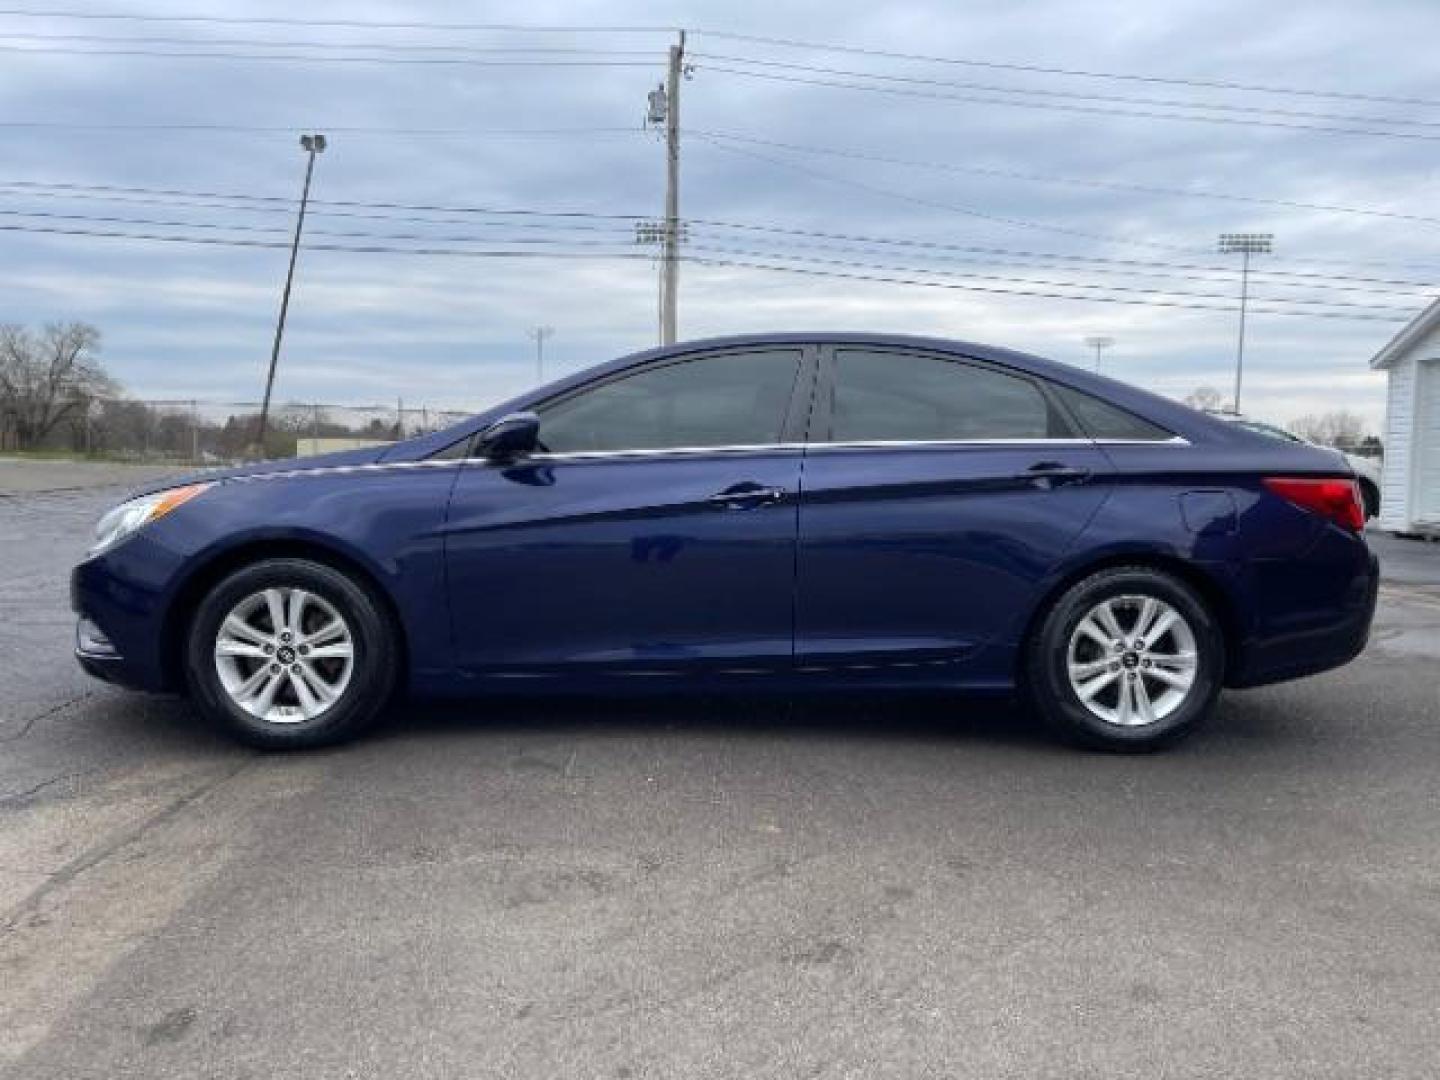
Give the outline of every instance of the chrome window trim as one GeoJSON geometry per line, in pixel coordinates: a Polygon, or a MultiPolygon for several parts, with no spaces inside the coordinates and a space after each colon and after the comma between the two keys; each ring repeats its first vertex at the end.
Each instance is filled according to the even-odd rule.
{"type": "MultiPolygon", "coordinates": [[[[526,460],[533,462],[567,461],[664,456],[692,456],[716,453],[735,454],[769,452],[791,452],[804,450],[806,446],[802,443],[771,443],[767,444],[742,444],[702,447],[651,448],[608,451],[543,452],[530,455],[526,460]]],[[[467,460],[486,460],[473,458],[467,460]]]]}
{"type": "Polygon", "coordinates": [[[973,446],[995,445],[1000,446],[1035,445],[1056,446],[1093,446],[1094,440],[1076,437],[1053,437],[1011,438],[993,437],[989,438],[909,440],[866,440],[828,441],[809,444],[812,449],[870,449],[926,447],[973,446]]]}
{"type": "MultiPolygon", "coordinates": [[[[544,452],[531,455],[524,461],[536,463],[664,457],[687,457],[711,454],[734,454],[815,450],[856,450],[898,448],[1011,446],[1100,446],[1123,445],[1150,446],[1190,446],[1190,441],[1176,435],[1164,440],[1093,439],[1074,437],[1052,438],[986,438],[943,440],[874,440],[870,441],[750,444],[697,447],[653,448],[610,451],[544,452]]],[[[489,464],[488,458],[470,457],[462,460],[468,463],[489,464]]]]}

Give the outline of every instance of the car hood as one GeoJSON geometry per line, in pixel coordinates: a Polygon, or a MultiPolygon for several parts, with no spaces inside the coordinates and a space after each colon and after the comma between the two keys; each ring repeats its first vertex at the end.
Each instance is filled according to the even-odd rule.
{"type": "Polygon", "coordinates": [[[135,497],[187,484],[222,481],[278,473],[292,473],[344,466],[371,464],[379,460],[391,447],[386,444],[301,458],[291,458],[220,469],[201,470],[151,482],[134,490],[135,497]]]}

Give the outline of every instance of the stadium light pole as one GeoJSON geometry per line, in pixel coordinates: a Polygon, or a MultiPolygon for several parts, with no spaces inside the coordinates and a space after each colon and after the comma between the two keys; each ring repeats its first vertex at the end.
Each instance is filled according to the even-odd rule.
{"type": "Polygon", "coordinates": [[[1240,254],[1242,258],[1240,309],[1233,401],[1233,411],[1240,414],[1247,303],[1248,299],[1248,275],[1251,254],[1270,254],[1273,249],[1273,233],[1222,233],[1219,237],[1218,251],[1222,254],[1240,254]]]}
{"type": "Polygon", "coordinates": [[[544,341],[555,334],[554,327],[548,326],[535,326],[527,331],[527,335],[535,341],[536,347],[536,363],[537,385],[543,384],[544,380],[543,357],[544,341]]]}
{"type": "Polygon", "coordinates": [[[1115,339],[1109,336],[1099,335],[1085,337],[1084,343],[1095,350],[1095,360],[1094,369],[1097,374],[1101,369],[1101,358],[1103,350],[1115,344],[1115,339]]]}
{"type": "Polygon", "coordinates": [[[308,201],[316,155],[325,151],[327,144],[324,134],[306,134],[300,136],[300,145],[308,156],[297,220],[277,322],[255,442],[257,454],[262,457],[270,403],[292,287],[298,253],[308,201]]]}

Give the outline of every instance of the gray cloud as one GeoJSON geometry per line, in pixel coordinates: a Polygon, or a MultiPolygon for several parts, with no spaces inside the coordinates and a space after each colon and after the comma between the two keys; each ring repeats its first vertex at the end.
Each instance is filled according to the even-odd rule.
{"type": "MultiPolygon", "coordinates": [[[[292,63],[8,53],[0,72],[0,118],[108,125],[209,123],[287,128],[276,133],[2,128],[1,178],[294,197],[303,164],[293,133],[310,126],[333,132],[315,179],[318,199],[653,215],[662,204],[662,146],[638,130],[645,94],[663,70],[664,35],[506,35],[0,18],[0,35],[28,33],[641,50],[643,66],[590,68],[292,63]],[[519,137],[482,132],[518,128],[631,128],[567,136],[519,137]]],[[[964,167],[1426,215],[1434,205],[1433,142],[1070,112],[861,92],[754,79],[717,71],[720,55],[1015,88],[1429,120],[1421,107],[1032,75],[762,46],[699,33],[690,40],[698,69],[683,89],[686,128],[964,167]]],[[[1276,232],[1274,267],[1422,282],[1434,276],[1434,224],[926,169],[686,137],[682,211],[693,218],[1059,255],[1222,265],[1210,248],[1220,230],[1276,232]]],[[[1440,97],[1430,73],[1439,12],[1431,2],[1267,4],[1134,2],[698,4],[668,9],[612,3],[486,5],[485,19],[538,23],[670,23],[905,52],[1410,97],[1440,97]]],[[[655,275],[649,261],[435,257],[304,251],[278,390],[283,397],[337,401],[406,399],[476,406],[522,389],[533,376],[525,327],[548,322],[556,373],[654,343],[655,275]]],[[[286,252],[7,232],[0,276],[6,321],[85,318],[104,328],[109,365],[138,396],[254,398],[260,388],[286,252]]],[[[691,336],[761,328],[850,327],[937,333],[1001,343],[1085,364],[1084,335],[1114,335],[1107,371],[1174,394],[1204,383],[1229,386],[1235,314],[1001,295],[706,266],[684,267],[681,330],[691,336]]],[[[1382,384],[1365,366],[1395,324],[1257,314],[1248,329],[1249,408],[1277,420],[1344,403],[1379,423],[1382,384]]],[[[835,242],[697,229],[692,243],[938,271],[1234,295],[1234,280],[1210,273],[1141,278],[1122,268],[974,253],[953,264],[916,249],[826,250],[835,242]]],[[[190,222],[156,230],[283,241],[291,217],[213,204],[71,201],[0,189],[0,209],[190,222]]],[[[312,243],[326,230],[448,237],[480,231],[465,215],[392,211],[446,222],[313,217],[312,243]]],[[[1258,295],[1300,295],[1419,311],[1425,290],[1380,284],[1283,291],[1261,281],[1258,295]]],[[[346,19],[455,21],[448,5],[370,4],[345,8],[346,19]]],[[[615,238],[629,255],[627,222],[596,221],[567,240],[615,238]]],[[[524,233],[514,222],[485,230],[508,242],[524,233]]],[[[299,9],[276,5],[245,12],[293,18],[299,9]]],[[[233,4],[189,8],[229,16],[233,4]]]]}

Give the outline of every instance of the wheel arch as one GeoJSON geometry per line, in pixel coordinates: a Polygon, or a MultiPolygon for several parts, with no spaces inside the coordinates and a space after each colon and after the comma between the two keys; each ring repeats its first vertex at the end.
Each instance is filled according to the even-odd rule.
{"type": "Polygon", "coordinates": [[[1235,604],[1221,584],[1208,572],[1193,562],[1173,554],[1149,550],[1110,553],[1072,566],[1048,584],[1029,614],[1016,651],[1016,670],[1017,682],[1023,675],[1031,642],[1049,611],[1063,594],[1076,583],[1097,572],[1124,567],[1134,567],[1161,571],[1172,575],[1193,588],[1216,618],[1222,630],[1226,673],[1237,670],[1243,636],[1243,625],[1235,604]]]}
{"type": "Polygon", "coordinates": [[[336,546],[311,538],[287,538],[264,537],[247,540],[214,553],[194,569],[177,590],[168,605],[162,628],[162,666],[166,686],[177,689],[184,687],[184,661],[187,633],[202,597],[228,575],[248,565],[270,558],[298,558],[318,563],[351,576],[374,596],[391,625],[398,648],[397,667],[402,684],[409,670],[409,649],[404,622],[394,598],[380,576],[361,559],[336,546]]]}

